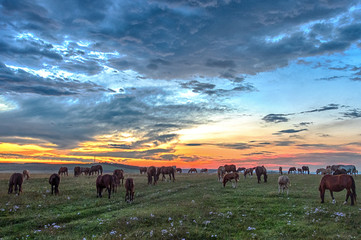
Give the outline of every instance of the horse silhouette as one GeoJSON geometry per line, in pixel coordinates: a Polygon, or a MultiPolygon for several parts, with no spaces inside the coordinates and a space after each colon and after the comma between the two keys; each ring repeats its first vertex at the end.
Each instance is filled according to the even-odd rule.
{"type": "Polygon", "coordinates": [[[51,186],[51,194],[54,194],[54,190],[55,191],[55,195],[58,195],[59,193],[58,187],[59,187],[60,182],[60,178],[59,174],[53,173],[55,174],[52,174],[49,178],[49,183],[51,186]]]}

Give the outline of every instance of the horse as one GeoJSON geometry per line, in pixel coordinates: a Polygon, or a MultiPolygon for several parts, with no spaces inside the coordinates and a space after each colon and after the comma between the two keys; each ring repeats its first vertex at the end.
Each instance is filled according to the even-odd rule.
{"type": "Polygon", "coordinates": [[[330,192],[332,198],[332,202],[334,203],[336,202],[333,195],[333,192],[339,192],[346,188],[347,192],[346,199],[344,203],[345,204],[346,204],[349,197],[351,197],[351,206],[352,204],[353,206],[356,201],[356,196],[357,196],[355,188],[356,188],[355,183],[355,182],[352,176],[345,174],[341,174],[343,175],[325,175],[321,180],[319,187],[320,195],[321,199],[321,203],[324,203],[324,197],[325,191],[327,188],[330,192]]]}
{"type": "Polygon", "coordinates": [[[340,165],[338,169],[344,169],[347,173],[352,174],[356,173],[356,167],[353,165],[340,165]]]}
{"type": "Polygon", "coordinates": [[[157,179],[159,179],[159,175],[162,174],[162,182],[165,178],[166,180],[165,174],[168,174],[170,178],[171,181],[173,177],[173,181],[174,183],[175,179],[174,175],[175,171],[173,167],[168,166],[168,167],[163,166],[157,169],[157,179]]]}
{"type": "Polygon", "coordinates": [[[241,167],[240,166],[237,170],[237,172],[240,172],[245,170],[247,168],[241,167]]]}
{"type": "Polygon", "coordinates": [[[332,173],[334,174],[332,175],[336,175],[347,174],[347,171],[344,169],[339,168],[340,169],[338,169],[332,173]]]}
{"type": "Polygon", "coordinates": [[[121,183],[123,187],[124,175],[124,171],[121,169],[116,169],[112,172],[114,173],[112,174],[117,176],[119,180],[119,184],[120,184],[120,180],[122,180],[122,183],[121,183]]]}
{"type": "Polygon", "coordinates": [[[291,167],[290,169],[289,167],[288,174],[289,174],[293,172],[294,173],[296,173],[296,168],[295,167],[291,167]]]}
{"type": "Polygon", "coordinates": [[[261,179],[261,175],[265,176],[264,177],[264,182],[267,182],[267,171],[265,167],[263,166],[257,166],[255,170],[257,177],[258,183],[260,183],[261,179]]]}
{"type": "Polygon", "coordinates": [[[55,174],[52,174],[49,178],[49,183],[51,186],[51,192],[52,196],[54,193],[54,189],[55,191],[55,195],[58,195],[59,193],[58,187],[59,187],[60,182],[60,178],[59,174],[53,173],[55,174]]]}
{"type": "Polygon", "coordinates": [[[320,172],[322,174],[327,170],[325,168],[320,168],[316,170],[316,171],[317,176],[320,172]]]}
{"type": "Polygon", "coordinates": [[[307,166],[302,166],[302,173],[304,174],[306,171],[308,175],[309,173],[310,175],[309,167],[307,166]]]}
{"type": "Polygon", "coordinates": [[[254,168],[247,168],[249,169],[245,169],[244,172],[244,177],[246,178],[247,175],[253,176],[253,172],[254,168]]]}
{"type": "Polygon", "coordinates": [[[112,176],[113,182],[112,191],[113,193],[117,192],[117,187],[120,186],[120,180],[118,176],[114,174],[112,176]]]}
{"type": "Polygon", "coordinates": [[[283,175],[282,168],[283,167],[279,167],[279,174],[282,175],[283,175]]]}
{"type": "Polygon", "coordinates": [[[20,173],[13,173],[10,178],[9,181],[9,185],[8,194],[11,194],[13,191],[14,184],[15,186],[15,192],[17,195],[21,193],[22,191],[23,175],[20,173]],[[19,193],[17,192],[18,190],[19,187],[19,193]]]}
{"type": "Polygon", "coordinates": [[[157,178],[157,171],[155,167],[153,166],[152,166],[147,169],[148,181],[148,186],[150,183],[150,185],[152,184],[152,180],[154,180],[153,184],[155,185],[156,184],[158,179],[157,178]]]}
{"type": "Polygon", "coordinates": [[[61,177],[62,173],[65,177],[65,173],[68,177],[68,168],[66,167],[60,167],[59,171],[58,172],[58,173],[61,177]]]}
{"type": "Polygon", "coordinates": [[[176,168],[176,172],[178,173],[182,173],[182,169],[180,168],[176,168]]]}
{"type": "Polygon", "coordinates": [[[333,172],[337,170],[337,168],[338,170],[341,165],[331,165],[333,166],[329,166],[331,167],[331,171],[333,172]]]}
{"type": "Polygon", "coordinates": [[[218,177],[218,181],[221,182],[222,182],[225,174],[225,170],[224,166],[219,166],[218,170],[217,171],[218,177]]]}
{"type": "Polygon", "coordinates": [[[226,173],[235,172],[237,172],[236,168],[237,167],[233,164],[229,165],[224,165],[226,173]]]}
{"type": "Polygon", "coordinates": [[[125,187],[126,191],[125,200],[127,202],[132,202],[134,199],[134,189],[135,187],[134,182],[132,178],[127,178],[125,182],[125,187]]]}
{"type": "Polygon", "coordinates": [[[108,198],[109,200],[111,195],[111,191],[113,188],[113,179],[112,175],[106,174],[104,175],[99,175],[96,180],[97,196],[101,198],[102,196],[102,192],[105,187],[108,191],[108,198]]]}
{"type": "Polygon", "coordinates": [[[23,178],[27,177],[26,178],[27,181],[30,177],[30,174],[28,170],[23,170],[23,178]]]}
{"type": "Polygon", "coordinates": [[[196,168],[193,168],[189,169],[188,173],[193,173],[193,172],[197,173],[197,169],[196,168]]]}
{"type": "Polygon", "coordinates": [[[147,173],[147,167],[139,167],[140,174],[142,174],[145,173],[143,174],[147,173]]]}
{"type": "Polygon", "coordinates": [[[76,177],[80,175],[81,175],[81,168],[78,166],[74,168],[74,176],[76,177]]]}
{"type": "Polygon", "coordinates": [[[298,174],[303,174],[302,168],[298,168],[297,171],[298,169],[298,174]]]}
{"type": "Polygon", "coordinates": [[[101,165],[94,165],[96,166],[91,166],[89,174],[92,175],[96,173],[98,176],[99,174],[102,175],[103,171],[103,169],[101,165]]]}
{"type": "Polygon", "coordinates": [[[291,185],[290,180],[287,175],[281,175],[280,177],[279,175],[278,182],[278,186],[279,184],[278,188],[279,192],[278,192],[279,194],[282,188],[282,194],[286,188],[287,192],[287,197],[289,192],[288,186],[289,187],[291,185]]]}
{"type": "Polygon", "coordinates": [[[232,182],[233,179],[235,180],[235,185],[233,185],[233,182],[232,185],[235,189],[237,187],[237,183],[239,179],[239,174],[236,172],[232,172],[234,173],[228,173],[224,176],[223,181],[223,187],[225,187],[225,186],[228,181],[232,182]]]}
{"type": "Polygon", "coordinates": [[[206,168],[202,169],[199,171],[202,173],[208,173],[208,169],[206,168]]]}
{"type": "Polygon", "coordinates": [[[81,167],[80,170],[81,174],[84,173],[85,175],[89,175],[90,171],[90,168],[86,167],[81,167]]]}

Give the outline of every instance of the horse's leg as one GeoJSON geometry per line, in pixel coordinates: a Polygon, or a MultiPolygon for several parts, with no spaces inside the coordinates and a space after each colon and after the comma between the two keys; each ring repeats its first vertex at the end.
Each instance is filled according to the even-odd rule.
{"type": "Polygon", "coordinates": [[[345,202],[343,203],[344,205],[348,203],[347,202],[350,195],[352,200],[352,197],[353,199],[352,194],[350,189],[347,189],[347,192],[345,202]]]}
{"type": "Polygon", "coordinates": [[[18,194],[18,184],[15,184],[15,194],[18,194]]]}
{"type": "Polygon", "coordinates": [[[279,189],[278,194],[280,194],[281,188],[280,184],[279,186],[278,184],[278,191],[279,189]]]}
{"type": "Polygon", "coordinates": [[[320,192],[321,203],[324,203],[324,198],[325,190],[323,189],[321,189],[320,192]]]}
{"type": "Polygon", "coordinates": [[[333,195],[333,191],[330,190],[330,194],[332,198],[332,203],[335,204],[336,202],[336,201],[333,195]]]}
{"type": "Polygon", "coordinates": [[[110,199],[111,193],[111,188],[113,187],[109,186],[107,187],[108,193],[108,199],[110,199]]]}

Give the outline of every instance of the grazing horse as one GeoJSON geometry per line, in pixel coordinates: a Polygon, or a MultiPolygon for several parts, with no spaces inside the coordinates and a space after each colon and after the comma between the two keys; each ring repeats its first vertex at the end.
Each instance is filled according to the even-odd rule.
{"type": "Polygon", "coordinates": [[[188,173],[193,173],[193,172],[197,173],[197,169],[196,168],[193,168],[189,169],[188,173]]]}
{"type": "Polygon", "coordinates": [[[296,173],[296,168],[295,167],[291,167],[290,169],[289,167],[288,174],[289,174],[293,172],[294,173],[296,173]]]}
{"type": "Polygon", "coordinates": [[[113,190],[113,179],[112,175],[106,174],[104,175],[99,175],[96,180],[97,196],[101,198],[102,196],[102,192],[105,187],[108,191],[108,197],[110,200],[111,192],[112,188],[113,190]]]}
{"type": "Polygon", "coordinates": [[[159,179],[159,175],[162,174],[162,182],[165,178],[166,180],[165,174],[168,174],[170,178],[171,181],[173,177],[173,183],[175,180],[175,175],[174,177],[175,170],[174,168],[169,166],[167,167],[161,166],[163,167],[158,168],[157,171],[157,179],[159,179]]]}
{"type": "Polygon", "coordinates": [[[347,174],[347,171],[344,169],[338,168],[340,169],[338,169],[335,171],[334,171],[333,175],[336,175],[347,174]]]}
{"type": "Polygon", "coordinates": [[[74,176],[76,177],[80,175],[81,175],[81,168],[78,166],[74,168],[74,176]]]}
{"type": "Polygon", "coordinates": [[[267,171],[265,167],[263,166],[257,166],[255,170],[257,177],[258,183],[260,183],[261,179],[261,175],[265,176],[264,177],[264,182],[267,182],[267,171]]]}
{"type": "Polygon", "coordinates": [[[22,191],[23,175],[20,173],[13,173],[10,178],[9,181],[9,187],[8,192],[10,195],[13,191],[13,188],[15,184],[15,193],[17,194],[20,194],[22,191]],[[18,192],[18,187],[19,189],[19,193],[18,192]]]}
{"type": "Polygon", "coordinates": [[[229,165],[224,165],[226,173],[235,172],[237,172],[236,168],[237,167],[233,164],[229,165]]]}
{"type": "Polygon", "coordinates": [[[298,168],[297,171],[298,169],[298,174],[303,174],[302,169],[303,168],[298,168]]]}
{"type": "Polygon", "coordinates": [[[90,168],[88,167],[81,167],[80,170],[81,174],[84,173],[85,175],[89,175],[90,171],[90,168]]]}
{"type": "Polygon", "coordinates": [[[208,173],[208,169],[206,168],[202,169],[199,171],[202,173],[208,173]]]}
{"type": "Polygon", "coordinates": [[[25,176],[27,181],[30,177],[30,174],[28,170],[23,170],[23,176],[25,179],[25,176]]]}
{"type": "Polygon", "coordinates": [[[143,174],[147,173],[147,167],[139,167],[140,174],[142,174],[145,173],[143,174]]]}
{"type": "Polygon", "coordinates": [[[302,172],[303,174],[307,172],[307,174],[310,174],[309,167],[307,166],[302,166],[302,172]]]}
{"type": "Polygon", "coordinates": [[[351,206],[352,204],[353,206],[356,201],[356,197],[355,182],[352,176],[345,174],[341,174],[343,175],[325,175],[321,180],[319,187],[320,195],[321,199],[321,203],[324,203],[324,197],[325,191],[327,188],[330,192],[332,198],[332,202],[334,203],[336,202],[333,195],[333,192],[339,192],[346,188],[347,192],[346,199],[344,203],[345,204],[346,204],[349,197],[351,197],[351,206]]]}
{"type": "Polygon", "coordinates": [[[317,176],[320,172],[322,174],[327,170],[325,168],[320,168],[316,170],[316,171],[317,176]]]}
{"type": "Polygon", "coordinates": [[[349,174],[355,174],[356,172],[356,167],[353,165],[340,165],[338,169],[343,169],[349,174]]]}
{"type": "Polygon", "coordinates": [[[155,185],[156,184],[158,179],[157,178],[157,171],[155,167],[153,166],[152,166],[147,169],[148,181],[148,186],[150,183],[150,185],[152,184],[152,180],[154,180],[153,184],[155,185]]]}
{"type": "Polygon", "coordinates": [[[132,202],[134,199],[134,191],[135,187],[134,182],[132,178],[127,178],[125,182],[125,187],[126,191],[125,200],[127,202],[132,202]]]}
{"type": "Polygon", "coordinates": [[[178,173],[182,173],[182,169],[180,168],[176,168],[176,172],[178,173]]]}
{"type": "Polygon", "coordinates": [[[279,167],[279,174],[282,175],[283,175],[282,168],[283,167],[279,167]]]}
{"type": "Polygon", "coordinates": [[[49,178],[49,183],[51,186],[51,192],[52,196],[54,193],[54,189],[55,191],[55,195],[58,195],[59,193],[58,187],[59,187],[60,182],[60,178],[59,174],[53,173],[55,174],[52,174],[49,178]]]}
{"type": "Polygon", "coordinates": [[[59,176],[64,175],[65,177],[65,173],[68,177],[68,168],[66,167],[60,167],[59,171],[58,172],[59,176]]]}
{"type": "Polygon", "coordinates": [[[247,175],[253,176],[253,172],[254,168],[247,168],[249,169],[245,169],[244,172],[244,177],[246,178],[247,175]]]}
{"type": "Polygon", "coordinates": [[[218,177],[218,181],[221,182],[222,182],[225,174],[225,170],[224,166],[220,166],[217,171],[218,177]]]}
{"type": "Polygon", "coordinates": [[[287,175],[281,175],[283,176],[279,176],[278,181],[278,186],[279,184],[278,188],[279,192],[278,192],[279,194],[282,188],[282,194],[286,188],[287,192],[287,197],[289,192],[288,186],[289,187],[291,185],[290,180],[287,175]]]}
{"type": "Polygon", "coordinates": [[[245,170],[247,168],[241,167],[240,166],[237,170],[237,172],[240,172],[245,170]]]}
{"type": "Polygon", "coordinates": [[[235,180],[235,185],[233,185],[233,182],[232,185],[235,189],[237,187],[237,183],[239,179],[239,174],[236,172],[232,172],[234,173],[229,173],[224,176],[223,181],[223,187],[225,187],[225,186],[228,181],[232,182],[233,179],[235,180]]]}
{"type": "Polygon", "coordinates": [[[94,165],[96,166],[91,166],[89,174],[92,175],[96,173],[98,176],[99,174],[102,175],[103,171],[103,169],[101,165],[94,165]]]}
{"type": "Polygon", "coordinates": [[[121,186],[122,185],[123,187],[124,175],[124,171],[121,169],[116,169],[112,172],[114,173],[112,174],[117,176],[119,180],[119,184],[120,184],[120,180],[122,180],[121,186]]]}
{"type": "Polygon", "coordinates": [[[113,181],[113,185],[112,189],[113,195],[116,191],[117,193],[117,187],[120,186],[120,180],[118,176],[114,174],[112,176],[113,181]]]}

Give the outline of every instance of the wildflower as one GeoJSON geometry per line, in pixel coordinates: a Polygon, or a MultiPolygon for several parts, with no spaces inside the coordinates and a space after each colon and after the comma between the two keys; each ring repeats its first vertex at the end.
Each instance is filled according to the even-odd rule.
{"type": "Polygon", "coordinates": [[[257,229],[253,227],[248,227],[247,230],[249,231],[257,229]]]}

